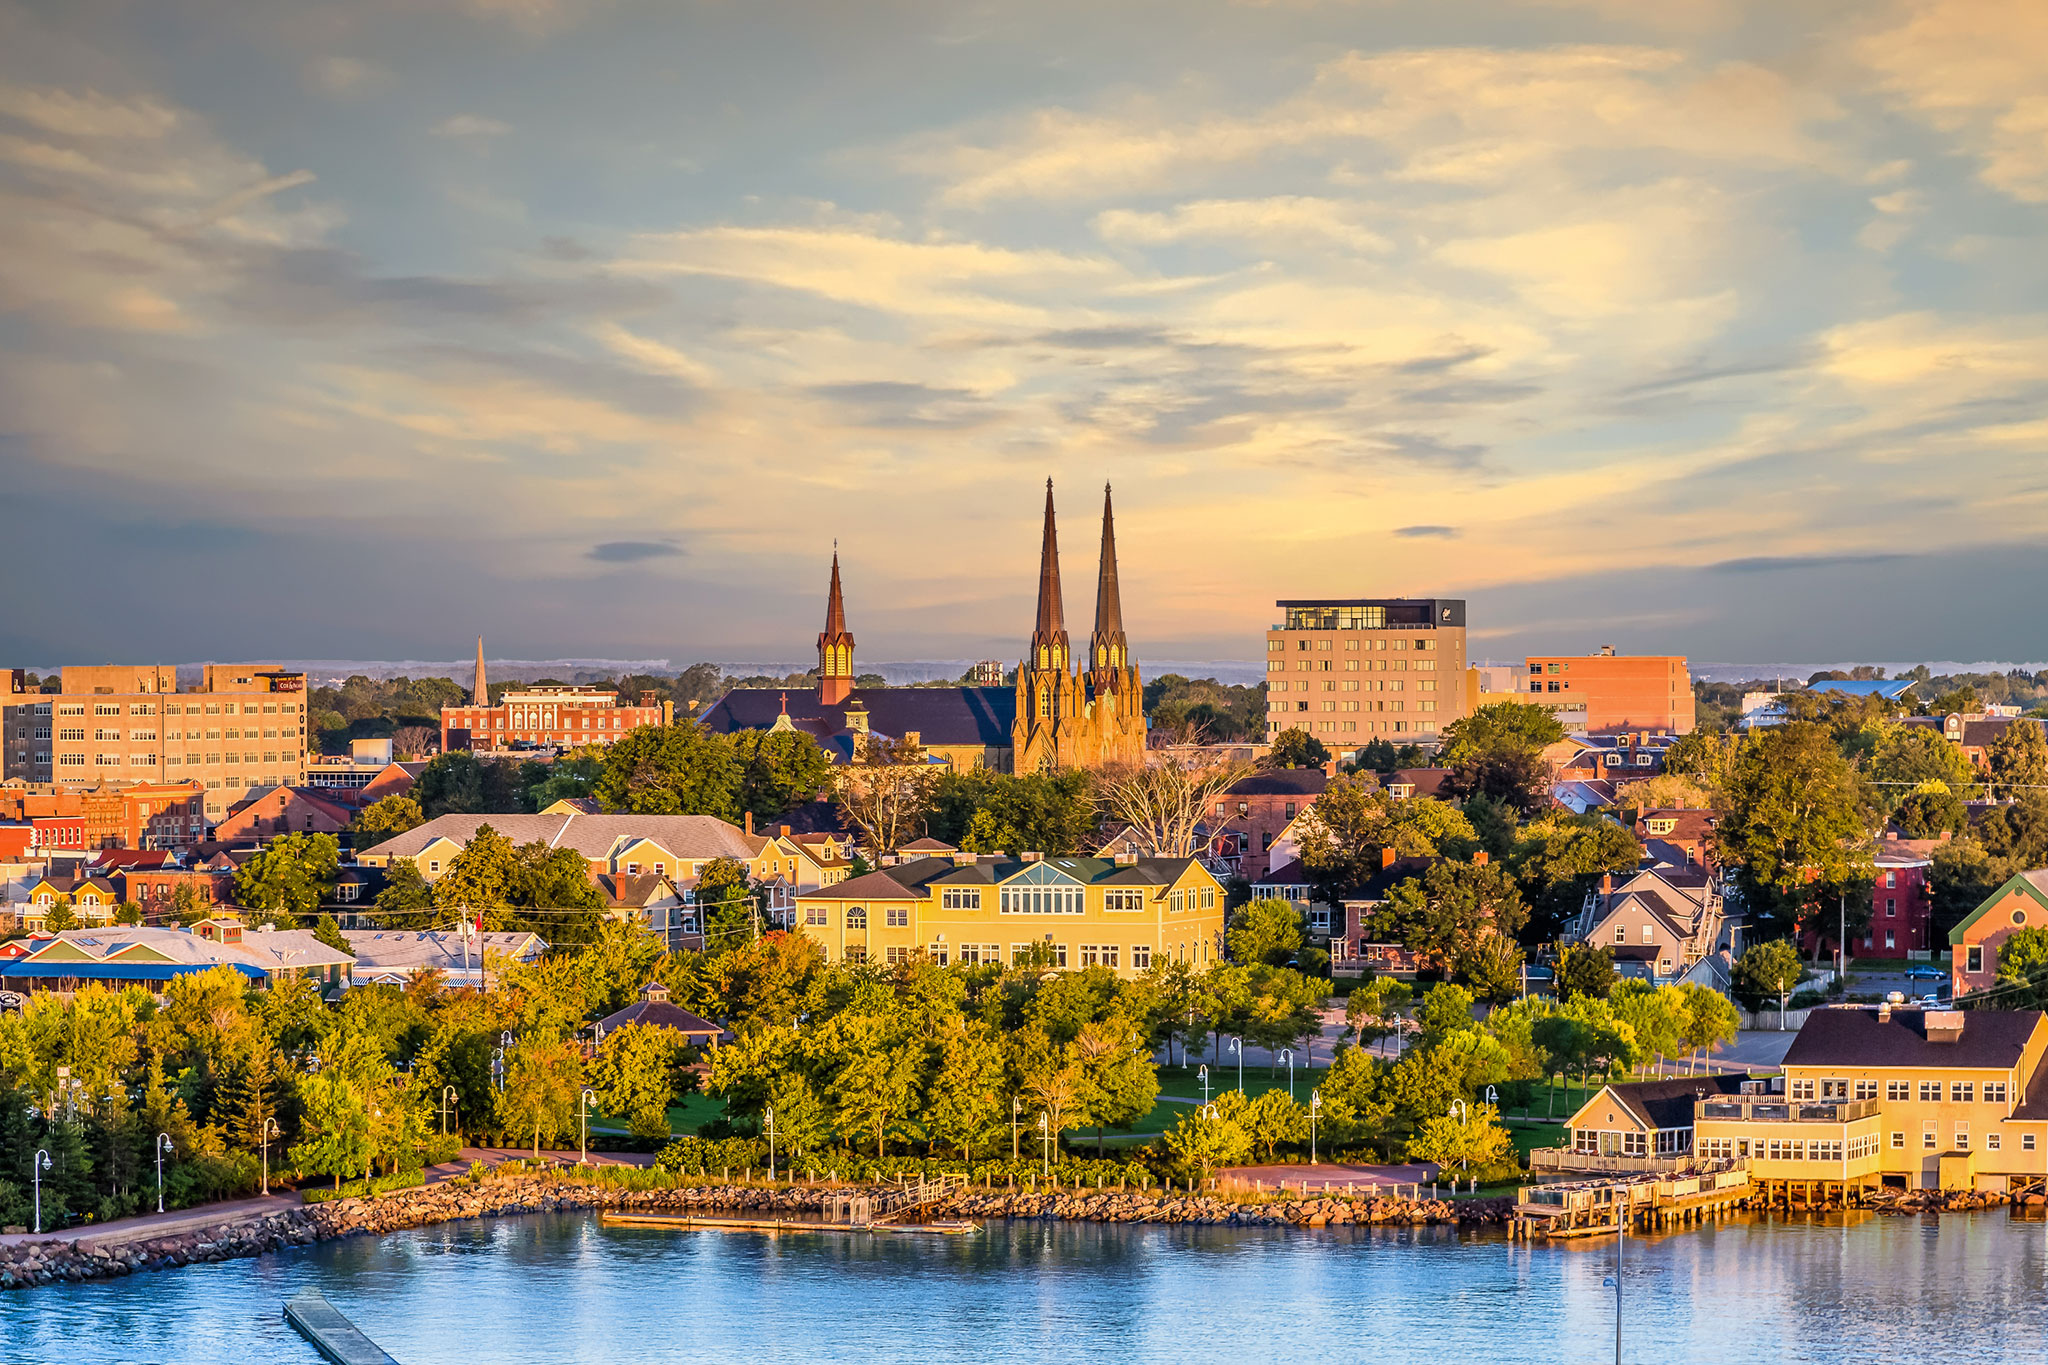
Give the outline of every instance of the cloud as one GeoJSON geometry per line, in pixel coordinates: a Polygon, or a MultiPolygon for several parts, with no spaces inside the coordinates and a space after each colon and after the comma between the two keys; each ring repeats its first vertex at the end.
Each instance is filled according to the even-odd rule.
{"type": "Polygon", "coordinates": [[[682,549],[672,542],[616,541],[597,544],[585,554],[588,559],[605,564],[631,564],[659,558],[676,557],[683,555],[682,549]]]}
{"type": "Polygon", "coordinates": [[[511,125],[495,119],[473,114],[458,114],[445,119],[435,126],[432,131],[434,136],[452,139],[497,137],[511,132],[511,125]]]}
{"type": "Polygon", "coordinates": [[[1179,205],[1169,214],[1108,210],[1094,219],[1095,230],[1107,241],[1152,245],[1203,239],[1235,240],[1250,243],[1290,243],[1338,247],[1350,251],[1381,253],[1391,250],[1390,241],[1353,221],[1357,209],[1325,199],[1296,196],[1277,196],[1258,200],[1200,200],[1179,205]]]}
{"type": "Polygon", "coordinates": [[[305,75],[307,83],[330,96],[347,97],[374,92],[388,87],[392,81],[392,74],[382,66],[351,57],[336,55],[316,59],[307,65],[305,75]]]}
{"type": "Polygon", "coordinates": [[[1904,9],[1901,23],[1866,34],[1853,48],[1886,93],[1934,127],[1953,136],[1959,146],[1979,161],[1983,181],[2021,201],[2048,202],[2048,92],[2041,73],[2048,68],[2048,7],[2005,0],[1927,0],[1904,9]]]}
{"type": "Polygon", "coordinates": [[[1455,539],[1459,533],[1458,528],[1444,525],[1417,525],[1397,528],[1392,532],[1396,537],[1411,539],[1455,539]]]}
{"type": "Polygon", "coordinates": [[[1772,573],[1795,573],[1838,568],[1861,567],[1892,563],[1908,558],[1905,554],[1891,553],[1797,556],[1768,556],[1733,559],[1707,565],[1707,572],[1745,574],[1772,573]]]}

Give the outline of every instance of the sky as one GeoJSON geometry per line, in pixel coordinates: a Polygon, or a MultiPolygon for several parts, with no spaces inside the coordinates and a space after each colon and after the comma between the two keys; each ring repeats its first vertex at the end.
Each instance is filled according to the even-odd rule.
{"type": "Polygon", "coordinates": [[[835,541],[860,658],[1017,658],[1031,628],[1044,480],[1058,493],[1069,627],[1090,624],[1103,484],[1114,483],[1125,617],[1137,658],[1256,658],[1278,597],[1463,596],[1477,656],[1615,647],[1709,659],[2048,658],[2048,8],[2028,0],[1744,4],[1742,0],[895,2],[540,0],[0,0],[0,663],[467,656],[482,633],[493,656],[802,660],[815,641],[835,541]]]}

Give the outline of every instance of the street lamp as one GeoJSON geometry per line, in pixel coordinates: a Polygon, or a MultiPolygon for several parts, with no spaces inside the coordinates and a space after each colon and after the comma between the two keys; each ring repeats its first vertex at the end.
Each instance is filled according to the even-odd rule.
{"type": "Polygon", "coordinates": [[[163,1157],[168,1152],[174,1150],[174,1146],[167,1134],[160,1132],[156,1144],[156,1159],[159,1190],[158,1213],[164,1213],[163,1194],[163,1157]]]}
{"type": "Polygon", "coordinates": [[[1617,1236],[1615,1254],[1615,1274],[1603,1281],[1603,1285],[1611,1285],[1616,1291],[1615,1350],[1614,1355],[1615,1365],[1621,1365],[1622,1304],[1622,1275],[1626,1221],[1623,1205],[1617,1201],[1615,1205],[1616,1230],[1617,1236]]]}
{"type": "MultiPolygon", "coordinates": [[[[1469,1127],[1469,1107],[1466,1101],[1461,1098],[1452,1101],[1449,1110],[1449,1116],[1456,1120],[1462,1128],[1469,1127]]],[[[1467,1163],[1465,1158],[1467,1147],[1465,1136],[1461,1133],[1459,1142],[1461,1175],[1467,1168],[1467,1163]]],[[[1456,1188],[1454,1182],[1454,1195],[1456,1188]]]]}
{"type": "Polygon", "coordinates": [[[581,1146],[578,1164],[587,1164],[587,1104],[596,1099],[593,1091],[585,1087],[579,1094],[579,1120],[581,1135],[581,1146]]]}
{"type": "Polygon", "coordinates": [[[1013,1164],[1020,1159],[1019,1146],[1020,1116],[1021,1112],[1021,1101],[1019,1097],[1013,1096],[1012,1110],[1013,1118],[1013,1164]]]}
{"type": "Polygon", "coordinates": [[[1041,1134],[1042,1150],[1042,1173],[1049,1175],[1049,1168],[1051,1137],[1049,1126],[1049,1115],[1043,1111],[1039,1117],[1038,1126],[1041,1134]]]}
{"type": "Polygon", "coordinates": [[[1198,1077],[1203,1093],[1203,1103],[1207,1105],[1210,1088],[1209,1070],[1205,1062],[1198,1069],[1198,1077]]]}
{"type": "Polygon", "coordinates": [[[776,1182],[776,1158],[774,1116],[772,1106],[765,1109],[765,1127],[769,1145],[770,1167],[770,1179],[772,1185],[776,1182]]]}
{"type": "Polygon", "coordinates": [[[494,1088],[500,1091],[504,1089],[505,1077],[505,1048],[501,1046],[493,1050],[492,1073],[494,1088]]]}
{"type": "Polygon", "coordinates": [[[1311,1165],[1318,1164],[1316,1150],[1316,1127],[1321,1104],[1320,1089],[1313,1089],[1311,1104],[1309,1108],[1311,1125],[1311,1165]]]}
{"type": "Polygon", "coordinates": [[[1294,1052],[1290,1049],[1283,1049],[1280,1054],[1287,1064],[1289,1075],[1289,1092],[1290,1100],[1294,1099],[1294,1052]]]}
{"type": "Polygon", "coordinates": [[[1242,1095],[1244,1091],[1242,1039],[1234,1036],[1231,1040],[1232,1049],[1237,1056],[1239,1065],[1239,1090],[1242,1095]]]}
{"type": "Polygon", "coordinates": [[[261,1193],[267,1197],[269,1193],[267,1182],[267,1143],[272,1137],[281,1135],[281,1131],[274,1117],[267,1117],[264,1122],[264,1128],[261,1141],[262,1161],[262,1184],[261,1193]]]}
{"type": "Polygon", "coordinates": [[[455,1088],[451,1085],[444,1085],[441,1107],[441,1132],[444,1137],[448,1131],[448,1115],[450,1107],[456,1096],[455,1088]]]}
{"type": "Polygon", "coordinates": [[[50,1156],[46,1150],[38,1150],[32,1162],[32,1170],[34,1191],[35,1217],[34,1229],[37,1235],[41,1234],[40,1217],[40,1184],[42,1172],[51,1169],[52,1164],[50,1156]]]}

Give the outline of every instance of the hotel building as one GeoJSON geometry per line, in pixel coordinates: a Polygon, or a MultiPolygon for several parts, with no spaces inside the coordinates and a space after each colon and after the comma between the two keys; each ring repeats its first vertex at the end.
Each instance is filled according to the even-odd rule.
{"type": "Polygon", "coordinates": [[[1318,599],[1278,601],[1285,617],[1267,632],[1268,740],[1287,729],[1302,728],[1334,750],[1351,750],[1383,737],[1395,743],[1433,743],[1443,727],[1467,713],[1467,654],[1465,601],[1457,599],[1318,599]]]}

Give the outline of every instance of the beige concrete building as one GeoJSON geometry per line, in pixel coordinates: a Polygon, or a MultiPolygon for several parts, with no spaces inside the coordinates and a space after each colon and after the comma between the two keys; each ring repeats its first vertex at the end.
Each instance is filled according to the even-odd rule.
{"type": "Polygon", "coordinates": [[[1381,737],[1396,743],[1433,743],[1444,727],[1467,713],[1467,649],[1464,601],[1455,599],[1319,599],[1278,601],[1285,617],[1267,632],[1268,739],[1291,727],[1306,730],[1333,750],[1348,752],[1381,737]]]}
{"type": "Polygon", "coordinates": [[[200,782],[205,789],[205,817],[216,821],[253,788],[303,784],[306,770],[305,675],[268,665],[205,665],[199,685],[180,692],[174,668],[149,666],[65,667],[61,672],[61,690],[55,694],[26,692],[20,671],[10,674],[3,720],[6,777],[68,787],[123,786],[140,783],[200,782]]]}

